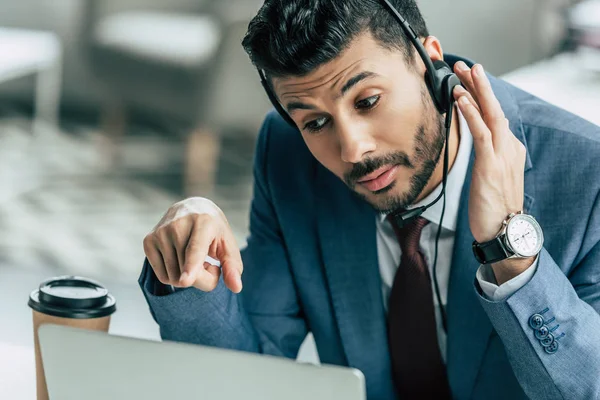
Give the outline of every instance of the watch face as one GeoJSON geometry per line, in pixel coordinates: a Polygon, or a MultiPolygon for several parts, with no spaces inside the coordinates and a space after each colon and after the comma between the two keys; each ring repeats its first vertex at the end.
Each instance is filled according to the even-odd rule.
{"type": "Polygon", "coordinates": [[[543,234],[540,226],[538,223],[532,216],[524,214],[518,214],[509,221],[506,231],[506,237],[511,248],[518,256],[525,257],[530,257],[536,255],[541,251],[543,244],[543,234]]]}

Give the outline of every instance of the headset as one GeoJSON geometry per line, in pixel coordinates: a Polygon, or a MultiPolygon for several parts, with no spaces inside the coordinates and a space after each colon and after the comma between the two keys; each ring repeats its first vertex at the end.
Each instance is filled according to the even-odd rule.
{"type": "MultiPolygon", "coordinates": [[[[436,269],[438,253],[438,246],[445,209],[445,193],[448,171],[448,144],[450,129],[452,121],[452,110],[454,102],[453,91],[454,87],[462,83],[447,63],[441,60],[432,61],[416,33],[410,25],[399,13],[389,0],[380,0],[382,4],[396,19],[419,54],[426,67],[426,72],[424,77],[426,85],[438,112],[446,115],[445,122],[445,137],[446,143],[444,155],[442,192],[429,204],[408,210],[397,210],[391,214],[400,228],[419,216],[436,203],[443,197],[444,198],[441,216],[436,237],[435,254],[433,268],[433,277],[436,295],[441,312],[443,327],[447,333],[446,312],[441,300],[437,278],[436,269]]],[[[262,85],[268,97],[276,110],[289,125],[296,128],[296,124],[281,104],[269,84],[265,72],[259,67],[258,71],[262,85]]]]}

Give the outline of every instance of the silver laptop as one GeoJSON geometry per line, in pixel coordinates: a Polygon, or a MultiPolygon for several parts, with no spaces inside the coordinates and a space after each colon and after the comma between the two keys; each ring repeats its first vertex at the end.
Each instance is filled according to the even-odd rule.
{"type": "Polygon", "coordinates": [[[148,400],[181,399],[240,400],[335,400],[366,400],[364,377],[359,370],[334,366],[320,366],[298,363],[292,360],[229,350],[171,342],[159,342],[129,338],[55,325],[43,325],[38,331],[50,400],[70,400],[141,399],[148,400]]]}

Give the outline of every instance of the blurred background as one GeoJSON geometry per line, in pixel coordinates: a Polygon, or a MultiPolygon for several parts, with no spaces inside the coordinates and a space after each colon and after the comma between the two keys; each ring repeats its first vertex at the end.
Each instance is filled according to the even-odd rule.
{"type": "MultiPolygon", "coordinates": [[[[0,5],[0,315],[6,318],[0,329],[0,341],[32,347],[30,313],[26,304],[29,292],[47,277],[68,274],[82,275],[100,280],[117,296],[119,307],[111,332],[154,339],[159,336],[136,282],[143,260],[142,240],[171,204],[189,196],[207,196],[216,202],[228,217],[241,246],[244,242],[251,194],[251,170],[255,138],[264,115],[270,108],[255,72],[240,44],[248,23],[263,1],[253,0],[1,0],[0,5]]],[[[597,1],[553,0],[419,0],[431,33],[440,38],[445,50],[482,63],[491,72],[597,123],[600,106],[600,19],[597,1]]]]}

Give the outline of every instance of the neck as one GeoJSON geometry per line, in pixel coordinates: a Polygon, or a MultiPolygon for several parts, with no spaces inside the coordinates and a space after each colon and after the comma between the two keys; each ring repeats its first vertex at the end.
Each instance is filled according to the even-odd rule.
{"type": "Polygon", "coordinates": [[[458,113],[457,108],[453,106],[451,111],[453,112],[451,129],[450,130],[449,141],[444,144],[444,148],[442,150],[441,156],[432,175],[427,184],[415,202],[416,203],[421,201],[425,198],[442,183],[443,177],[445,146],[449,145],[449,151],[448,172],[452,169],[458,152],[460,138],[458,113]]]}

